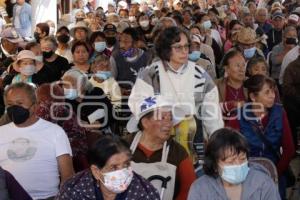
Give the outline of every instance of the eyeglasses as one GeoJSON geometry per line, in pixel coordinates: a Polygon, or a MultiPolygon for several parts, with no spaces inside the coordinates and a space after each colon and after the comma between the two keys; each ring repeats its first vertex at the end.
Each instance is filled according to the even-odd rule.
{"type": "Polygon", "coordinates": [[[175,49],[176,52],[188,51],[190,46],[189,44],[184,44],[186,45],[172,45],[171,47],[175,49]]]}

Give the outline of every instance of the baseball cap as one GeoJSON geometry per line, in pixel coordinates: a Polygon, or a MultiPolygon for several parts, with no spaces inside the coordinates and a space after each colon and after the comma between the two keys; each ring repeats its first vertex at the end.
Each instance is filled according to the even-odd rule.
{"type": "Polygon", "coordinates": [[[19,43],[24,42],[24,41],[20,35],[18,33],[13,27],[10,27],[6,28],[2,31],[0,35],[1,39],[3,39],[4,38],[13,43],[19,43]]]}

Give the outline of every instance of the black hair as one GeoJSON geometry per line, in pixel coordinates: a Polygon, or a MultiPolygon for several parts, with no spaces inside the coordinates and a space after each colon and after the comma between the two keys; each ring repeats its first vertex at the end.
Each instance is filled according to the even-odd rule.
{"type": "Polygon", "coordinates": [[[64,30],[68,33],[70,33],[70,30],[67,28],[69,27],[63,26],[59,28],[56,33],[58,33],[62,31],[63,30],[64,30]]]}
{"type": "Polygon", "coordinates": [[[46,33],[46,37],[47,36],[49,35],[49,31],[50,29],[48,24],[46,23],[39,23],[35,26],[38,27],[41,31],[41,33],[46,33]]]}
{"type": "Polygon", "coordinates": [[[268,67],[268,65],[265,59],[264,58],[264,57],[255,57],[251,58],[247,63],[246,68],[246,76],[249,77],[251,76],[250,71],[253,67],[254,66],[259,63],[264,63],[266,66],[266,70],[268,67]]]}
{"type": "Polygon", "coordinates": [[[97,37],[102,37],[105,41],[106,38],[104,33],[100,31],[95,31],[97,32],[93,32],[90,37],[90,41],[89,39],[91,45],[94,43],[97,37]]]}
{"type": "Polygon", "coordinates": [[[134,42],[139,40],[139,33],[138,32],[135,28],[129,27],[125,29],[122,33],[122,34],[126,34],[131,36],[134,42]]]}
{"type": "Polygon", "coordinates": [[[241,153],[246,153],[247,159],[249,155],[249,148],[246,140],[244,136],[236,130],[229,128],[222,128],[214,132],[210,138],[206,147],[204,161],[203,169],[205,173],[206,174],[215,178],[219,177],[219,170],[218,161],[227,159],[226,158],[226,150],[231,150],[233,154],[231,155],[237,155],[241,153]]]}
{"type": "Polygon", "coordinates": [[[95,165],[101,169],[105,166],[107,162],[113,155],[124,152],[129,154],[130,156],[131,152],[128,143],[122,139],[117,136],[112,136],[108,135],[101,138],[94,143],[88,151],[88,161],[90,165],[95,165]]]}
{"type": "Polygon", "coordinates": [[[140,131],[143,131],[144,129],[143,125],[142,124],[142,119],[145,118],[149,119],[150,118],[154,115],[154,111],[150,111],[150,112],[144,115],[139,121],[137,126],[140,131]]]}
{"type": "Polygon", "coordinates": [[[219,16],[219,13],[215,6],[211,7],[213,8],[208,9],[208,12],[212,12],[216,15],[219,16]]]}
{"type": "Polygon", "coordinates": [[[146,13],[142,12],[137,16],[137,22],[139,22],[140,18],[143,16],[148,16],[146,13]]]}
{"type": "Polygon", "coordinates": [[[222,67],[230,65],[229,64],[229,60],[237,55],[241,55],[243,56],[241,52],[237,50],[232,50],[230,51],[224,55],[224,56],[221,63],[222,63],[221,65],[222,67]]]}
{"type": "Polygon", "coordinates": [[[175,21],[181,25],[182,25],[184,20],[182,14],[178,11],[173,11],[172,16],[172,17],[175,21]]]}
{"type": "Polygon", "coordinates": [[[188,42],[190,45],[190,38],[188,34],[182,29],[178,27],[169,27],[161,32],[158,36],[155,43],[156,52],[160,59],[161,59],[164,61],[169,61],[171,56],[172,48],[171,46],[175,43],[180,42],[181,38],[180,35],[183,34],[187,37],[188,42]]]}
{"type": "Polygon", "coordinates": [[[26,44],[25,49],[26,50],[30,50],[34,47],[38,46],[40,44],[36,42],[30,42],[26,44]]]}
{"type": "Polygon", "coordinates": [[[252,76],[244,82],[244,87],[247,88],[248,95],[249,99],[249,101],[251,101],[250,97],[250,93],[251,94],[257,95],[262,89],[265,84],[268,84],[273,90],[276,86],[276,85],[275,81],[271,78],[268,77],[264,75],[257,74],[252,76]]]}
{"type": "Polygon", "coordinates": [[[88,53],[89,51],[89,47],[87,43],[82,41],[79,41],[75,42],[72,46],[71,51],[73,55],[77,47],[82,46],[84,46],[86,49],[88,53]]]}

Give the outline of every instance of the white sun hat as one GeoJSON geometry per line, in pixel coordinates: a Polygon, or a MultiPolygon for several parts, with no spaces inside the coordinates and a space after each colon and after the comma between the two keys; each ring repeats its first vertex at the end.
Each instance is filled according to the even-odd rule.
{"type": "Polygon", "coordinates": [[[172,113],[172,119],[173,125],[177,124],[185,118],[187,114],[185,110],[179,105],[173,104],[175,103],[161,95],[156,95],[158,96],[149,97],[145,98],[139,105],[139,109],[136,112],[127,123],[127,131],[131,133],[139,131],[138,124],[143,117],[150,112],[158,109],[159,108],[169,109],[172,113]]]}

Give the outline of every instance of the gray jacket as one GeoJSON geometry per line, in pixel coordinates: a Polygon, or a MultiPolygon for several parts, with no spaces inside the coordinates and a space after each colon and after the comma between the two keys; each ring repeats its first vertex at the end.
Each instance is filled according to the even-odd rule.
{"type": "MultiPolygon", "coordinates": [[[[250,163],[250,170],[247,177],[242,186],[242,196],[241,200],[280,200],[279,192],[274,182],[270,177],[268,173],[265,168],[258,164],[250,163]]],[[[223,186],[220,178],[215,179],[215,178],[205,175],[204,175],[198,179],[193,183],[189,192],[188,200],[229,200],[229,199],[223,186]]]]}

